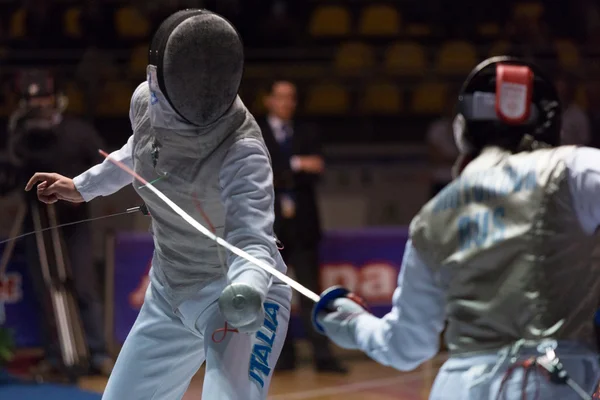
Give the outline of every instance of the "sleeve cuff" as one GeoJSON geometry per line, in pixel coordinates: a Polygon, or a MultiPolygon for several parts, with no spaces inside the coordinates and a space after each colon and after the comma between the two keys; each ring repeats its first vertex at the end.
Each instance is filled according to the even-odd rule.
{"type": "Polygon", "coordinates": [[[89,181],[86,173],[81,174],[77,176],[78,177],[73,178],[73,182],[77,190],[81,195],[85,202],[88,202],[94,199],[96,196],[87,189],[89,185],[89,181]]]}

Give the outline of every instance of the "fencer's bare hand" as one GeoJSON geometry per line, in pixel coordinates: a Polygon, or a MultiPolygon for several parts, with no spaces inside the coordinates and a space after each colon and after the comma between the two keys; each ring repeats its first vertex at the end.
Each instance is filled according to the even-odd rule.
{"type": "Polygon", "coordinates": [[[51,204],[55,203],[59,200],[62,200],[74,203],[79,203],[84,202],[84,199],[76,188],[72,179],[66,177],[55,173],[35,173],[26,186],[25,190],[30,191],[37,183],[37,196],[40,201],[47,204],[51,204]]]}

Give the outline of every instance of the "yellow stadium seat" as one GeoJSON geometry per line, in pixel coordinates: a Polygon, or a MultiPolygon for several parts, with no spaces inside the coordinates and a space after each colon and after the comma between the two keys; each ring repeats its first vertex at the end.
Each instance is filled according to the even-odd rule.
{"type": "Polygon", "coordinates": [[[397,8],[389,5],[370,5],[363,10],[359,19],[359,34],[366,36],[394,36],[400,34],[400,16],[397,8]]]}
{"type": "Polygon", "coordinates": [[[354,76],[363,73],[375,65],[375,56],[372,48],[367,44],[359,42],[349,42],[341,45],[338,49],[335,58],[335,67],[338,73],[346,76],[350,75],[354,76]]]}
{"type": "Polygon", "coordinates": [[[478,59],[475,47],[471,43],[460,41],[452,41],[444,43],[438,55],[437,66],[438,72],[449,75],[456,74],[462,74],[470,72],[473,67],[477,64],[478,59]]]}
{"type": "Polygon", "coordinates": [[[317,84],[309,89],[307,96],[306,111],[307,113],[315,115],[340,115],[345,113],[349,110],[350,101],[349,96],[345,88],[339,85],[331,83],[323,83],[321,84],[317,84]]]}
{"type": "Polygon", "coordinates": [[[26,12],[24,8],[20,8],[12,14],[10,21],[9,35],[11,39],[18,39],[26,37],[26,12]]]}
{"type": "Polygon", "coordinates": [[[491,22],[489,23],[484,23],[477,26],[477,30],[479,35],[483,37],[496,37],[500,35],[500,27],[497,23],[491,22]]]}
{"type": "Polygon", "coordinates": [[[385,56],[385,68],[387,73],[393,75],[423,75],[427,69],[427,61],[425,52],[422,46],[415,42],[398,42],[389,47],[386,51],[385,56]]]}
{"type": "Polygon", "coordinates": [[[130,100],[132,92],[132,88],[129,82],[125,81],[108,81],[102,88],[96,108],[96,113],[98,116],[111,117],[124,116],[128,114],[130,106],[130,100]]]}
{"type": "Polygon", "coordinates": [[[401,93],[396,85],[385,83],[376,83],[368,85],[361,103],[361,111],[368,114],[396,114],[400,112],[402,105],[402,98],[401,93]]]}
{"type": "Polygon", "coordinates": [[[417,87],[413,93],[411,108],[415,114],[427,115],[442,114],[448,106],[448,88],[447,84],[436,82],[425,82],[417,87]]]}
{"type": "Polygon", "coordinates": [[[68,99],[68,103],[66,111],[73,114],[80,115],[85,112],[85,101],[83,93],[75,83],[69,81],[65,88],[65,94],[68,99]]]}
{"type": "Polygon", "coordinates": [[[143,79],[146,77],[146,70],[148,63],[148,52],[149,48],[148,44],[144,44],[135,47],[132,51],[131,56],[129,62],[129,73],[130,77],[134,78],[143,79]]]}
{"type": "Polygon", "coordinates": [[[516,4],[513,8],[513,17],[517,18],[536,19],[534,20],[540,19],[544,11],[544,7],[543,7],[542,3],[534,2],[524,2],[516,4]]]}
{"type": "Polygon", "coordinates": [[[150,32],[150,26],[149,21],[134,7],[126,6],[119,9],[115,14],[115,19],[116,31],[120,37],[130,39],[143,38],[147,38],[150,32]]]}
{"type": "Polygon", "coordinates": [[[557,53],[559,64],[562,68],[571,69],[579,67],[580,63],[580,55],[579,50],[575,44],[571,40],[557,40],[555,43],[555,48],[557,53]]]}
{"type": "Polygon", "coordinates": [[[580,85],[576,88],[575,95],[575,103],[579,105],[582,109],[587,110],[588,106],[587,92],[586,87],[585,85],[580,85]]]}
{"type": "Polygon", "coordinates": [[[80,38],[82,35],[82,30],[80,22],[80,18],[81,10],[79,7],[71,7],[65,12],[64,17],[64,26],[65,34],[69,37],[76,38],[80,38]]]}
{"type": "Polygon", "coordinates": [[[351,17],[349,11],[343,7],[339,6],[329,6],[320,6],[315,10],[311,18],[309,29],[311,36],[318,37],[334,37],[345,36],[349,34],[351,30],[351,17]]]}
{"type": "Polygon", "coordinates": [[[510,42],[502,40],[503,41],[498,41],[493,44],[489,51],[488,56],[490,57],[506,55],[508,54],[511,48],[511,46],[510,42]]]}
{"type": "Polygon", "coordinates": [[[265,103],[265,99],[268,94],[268,90],[262,87],[256,94],[250,108],[252,113],[255,115],[266,115],[267,111],[265,103]]]}

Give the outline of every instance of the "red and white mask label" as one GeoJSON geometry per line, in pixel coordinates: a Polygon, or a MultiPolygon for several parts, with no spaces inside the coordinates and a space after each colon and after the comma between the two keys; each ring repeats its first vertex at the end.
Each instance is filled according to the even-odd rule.
{"type": "Polygon", "coordinates": [[[525,66],[519,66],[498,64],[496,71],[497,78],[496,89],[496,112],[501,121],[511,124],[520,124],[524,122],[529,118],[531,111],[531,101],[534,76],[530,68],[525,66]]]}

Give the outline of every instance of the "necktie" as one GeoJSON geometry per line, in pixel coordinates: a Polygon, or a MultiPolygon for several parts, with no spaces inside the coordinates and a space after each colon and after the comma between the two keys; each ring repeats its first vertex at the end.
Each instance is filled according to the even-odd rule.
{"type": "Polygon", "coordinates": [[[283,139],[281,143],[280,144],[283,154],[284,152],[285,157],[289,159],[292,155],[292,140],[293,136],[291,126],[287,123],[282,125],[281,130],[283,134],[283,139]]]}
{"type": "MultiPolygon", "coordinates": [[[[289,165],[292,154],[292,145],[293,133],[290,125],[286,123],[281,126],[281,131],[283,134],[283,139],[280,144],[283,156],[287,162],[287,165],[289,165]]],[[[281,201],[282,213],[284,218],[293,218],[295,215],[295,196],[292,190],[286,190],[281,193],[281,201]]]]}

